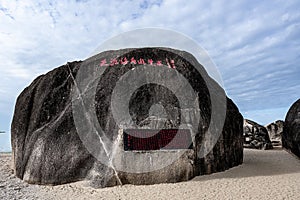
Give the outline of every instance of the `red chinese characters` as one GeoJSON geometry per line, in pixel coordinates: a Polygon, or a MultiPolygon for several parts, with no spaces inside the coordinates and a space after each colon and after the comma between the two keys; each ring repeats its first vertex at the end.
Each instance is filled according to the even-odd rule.
{"type": "Polygon", "coordinates": [[[157,60],[155,61],[151,58],[146,59],[142,58],[140,58],[136,59],[135,57],[131,57],[128,61],[128,58],[126,57],[123,57],[119,58],[113,58],[109,60],[108,60],[105,58],[101,60],[99,65],[100,67],[107,66],[113,66],[121,64],[122,65],[132,64],[133,65],[147,65],[145,64],[156,66],[162,66],[166,65],[170,68],[176,68],[175,66],[175,62],[172,58],[170,61],[166,58],[165,60],[166,60],[164,64],[162,60],[157,60]]]}
{"type": "Polygon", "coordinates": [[[138,64],[144,65],[145,63],[144,59],[141,58],[138,60],[138,64]]]}
{"type": "Polygon", "coordinates": [[[129,64],[127,63],[130,61],[128,61],[126,57],[125,57],[121,59],[120,63],[123,65],[129,64]]]}
{"type": "Polygon", "coordinates": [[[116,59],[112,59],[110,62],[110,66],[113,66],[119,64],[118,60],[116,59]]]}
{"type": "Polygon", "coordinates": [[[160,60],[158,60],[156,64],[158,66],[162,66],[162,61],[160,60]]]}
{"type": "Polygon", "coordinates": [[[175,63],[175,61],[173,60],[170,61],[171,68],[176,68],[175,63]]]}
{"type": "Polygon", "coordinates": [[[131,64],[136,64],[136,61],[134,57],[132,57],[130,61],[131,64]]]}
{"type": "Polygon", "coordinates": [[[148,59],[148,64],[153,65],[153,60],[152,59],[148,59]]]}
{"type": "Polygon", "coordinates": [[[100,66],[108,66],[106,59],[104,59],[100,61],[100,66]]]}

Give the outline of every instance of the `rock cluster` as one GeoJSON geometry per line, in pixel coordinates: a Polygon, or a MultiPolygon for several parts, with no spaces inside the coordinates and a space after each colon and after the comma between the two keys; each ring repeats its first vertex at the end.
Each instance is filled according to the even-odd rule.
{"type": "Polygon", "coordinates": [[[290,151],[296,155],[300,158],[300,99],[298,99],[291,107],[288,112],[285,119],[285,123],[282,136],[282,146],[290,151]]]}
{"type": "Polygon", "coordinates": [[[260,125],[257,123],[247,119],[245,119],[244,122],[244,147],[246,148],[265,149],[263,150],[272,149],[273,147],[269,137],[267,129],[264,126],[260,125]]]}
{"type": "MultiPolygon", "coordinates": [[[[184,181],[199,175],[222,171],[242,163],[243,159],[243,119],[238,109],[232,101],[225,96],[225,102],[221,99],[225,92],[214,80],[209,77],[205,70],[190,53],[172,49],[160,48],[142,48],[138,49],[127,49],[103,52],[82,62],[76,62],[68,63],[36,78],[19,96],[16,103],[11,132],[14,167],[16,176],[30,183],[39,184],[61,184],[89,178],[93,185],[99,187],[111,186],[121,184],[149,184],[184,181]],[[190,130],[193,137],[193,148],[184,150],[124,151],[124,146],[121,131],[132,127],[143,128],[157,128],[162,129],[179,128],[183,121],[190,130]],[[115,98],[119,101],[123,100],[130,90],[136,86],[136,80],[132,79],[128,82],[129,86],[122,89],[117,95],[113,96],[114,89],[118,86],[118,82],[127,72],[138,73],[139,67],[152,70],[154,77],[163,84],[169,82],[174,86],[179,86],[176,91],[180,91],[178,95],[159,84],[147,84],[137,88],[130,99],[128,108],[133,124],[121,119],[118,123],[112,110],[120,107],[111,107],[111,101],[115,98]],[[177,74],[170,78],[165,78],[177,71],[187,80],[193,89],[197,98],[187,99],[191,96],[180,96],[180,92],[185,91],[182,84],[176,80],[177,74]],[[217,106],[225,108],[225,122],[221,129],[218,123],[222,114],[212,110],[212,96],[217,106]],[[146,171],[155,165],[154,159],[160,164],[169,161],[162,158],[174,158],[178,153],[182,154],[175,161],[155,171],[146,171]],[[87,104],[83,97],[94,91],[93,104],[87,104]],[[85,75],[81,83],[77,82],[80,70],[83,66],[85,75]],[[154,70],[162,64],[168,66],[165,71],[158,73],[154,70]],[[94,110],[97,122],[89,115],[89,110],[94,110]],[[157,114],[165,114],[156,123],[154,119],[157,114]],[[195,111],[200,113],[200,120],[196,122],[195,111]],[[186,98],[186,103],[179,104],[179,98],[186,98]],[[101,77],[96,74],[107,66],[101,77]],[[101,157],[109,157],[107,162],[102,162],[101,157]],[[216,135],[216,141],[210,138],[209,134],[216,135]],[[86,84],[86,87],[80,90],[80,84],[86,84]],[[141,157],[145,157],[147,161],[141,162],[141,157]],[[196,70],[195,66],[200,67],[200,72],[196,70]],[[120,54],[122,58],[114,59],[120,54]],[[105,133],[101,135],[100,128],[105,133]],[[196,124],[197,128],[190,125],[196,124]],[[94,78],[89,76],[95,74],[94,78]],[[177,112],[181,110],[184,114],[177,112]],[[126,171],[127,168],[134,169],[126,171]],[[219,131],[220,135],[215,134],[219,131]]],[[[151,73],[144,77],[136,76],[137,79],[147,80],[151,73]]]]}

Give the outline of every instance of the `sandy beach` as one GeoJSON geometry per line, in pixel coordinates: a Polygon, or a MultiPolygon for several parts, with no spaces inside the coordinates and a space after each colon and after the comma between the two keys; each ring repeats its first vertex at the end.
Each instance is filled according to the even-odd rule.
{"type": "Polygon", "coordinates": [[[96,199],[176,199],[265,199],[300,199],[300,160],[284,150],[279,149],[267,151],[244,149],[244,164],[226,171],[209,175],[196,177],[190,181],[172,184],[163,184],[140,186],[128,185],[98,189],[91,188],[86,181],[82,181],[74,183],[57,186],[46,186],[32,185],[25,183],[13,175],[10,168],[11,160],[11,154],[0,153],[0,199],[96,199]]]}

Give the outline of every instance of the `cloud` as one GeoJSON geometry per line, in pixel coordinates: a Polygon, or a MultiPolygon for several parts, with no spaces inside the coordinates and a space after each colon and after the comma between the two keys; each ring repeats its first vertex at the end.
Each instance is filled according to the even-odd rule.
{"type": "Polygon", "coordinates": [[[128,1],[100,1],[96,0],[74,1],[39,1],[27,0],[25,1],[1,1],[0,6],[0,61],[0,85],[1,111],[8,115],[13,113],[13,105],[18,94],[38,75],[46,72],[69,61],[84,59],[88,56],[102,43],[111,37],[123,32],[138,28],[149,27],[166,28],[180,32],[192,38],[202,47],[206,49],[222,75],[226,92],[234,101],[243,113],[258,110],[274,109],[287,107],[299,97],[300,53],[300,15],[299,10],[300,2],[295,0],[261,1],[255,0],[250,2],[234,0],[229,2],[219,0],[211,1],[207,0],[182,2],[178,0],[128,1]]]}
{"type": "Polygon", "coordinates": [[[298,64],[300,60],[300,38],[296,36],[300,34],[299,22],[300,24],[300,16],[298,10],[300,2],[294,1],[277,1],[267,2],[255,1],[250,3],[238,1],[232,1],[228,4],[223,1],[199,1],[184,5],[179,1],[165,1],[158,7],[153,7],[145,12],[140,18],[125,22],[120,25],[123,30],[127,30],[144,26],[154,26],[172,28],[183,33],[191,36],[202,46],[207,50],[218,67],[222,75],[227,93],[238,105],[243,110],[254,110],[287,106],[293,101],[299,98],[299,82],[300,69],[298,64]]]}

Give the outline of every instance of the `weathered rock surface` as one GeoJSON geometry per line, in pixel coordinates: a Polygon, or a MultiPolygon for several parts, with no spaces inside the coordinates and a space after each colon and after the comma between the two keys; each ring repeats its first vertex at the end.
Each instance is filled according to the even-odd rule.
{"type": "Polygon", "coordinates": [[[283,129],[284,125],[284,121],[280,120],[278,120],[265,126],[267,130],[271,141],[273,146],[282,146],[281,138],[282,138],[283,129]]]}
{"type": "MultiPolygon", "coordinates": [[[[94,186],[102,187],[128,183],[133,184],[150,184],[168,182],[175,182],[188,180],[198,175],[222,171],[242,163],[243,159],[243,119],[238,109],[229,98],[225,103],[220,96],[225,94],[223,89],[212,79],[208,76],[204,69],[191,54],[173,49],[144,48],[140,49],[129,49],[104,52],[85,61],[68,63],[36,78],[19,96],[17,100],[11,130],[11,137],[14,165],[14,169],[16,176],[30,183],[39,184],[60,184],[89,178],[94,186]],[[167,88],[157,84],[148,84],[138,88],[132,96],[129,105],[129,111],[134,124],[127,125],[125,121],[121,121],[121,125],[116,123],[111,107],[112,93],[119,79],[127,72],[137,73],[138,67],[155,68],[142,62],[138,63],[125,63],[118,62],[105,69],[99,81],[88,76],[83,78],[83,82],[88,83],[83,92],[78,90],[80,83],[76,82],[80,67],[86,67],[85,74],[94,74],[98,71],[88,67],[85,63],[93,63],[88,66],[103,64],[104,59],[109,60],[121,55],[127,58],[143,58],[144,60],[153,59],[154,61],[170,59],[175,60],[176,69],[169,68],[167,72],[154,75],[163,82],[171,81],[172,85],[182,85],[172,79],[165,80],[171,70],[176,70],[186,78],[198,97],[185,102],[199,102],[200,119],[196,122],[199,128],[190,128],[193,136],[193,149],[173,151],[125,152],[120,133],[120,129],[133,127],[144,128],[157,128],[161,129],[178,128],[183,121],[189,128],[194,122],[195,105],[187,103],[183,105],[179,104],[178,98],[167,88]],[[167,157],[171,158],[177,154],[182,151],[182,156],[159,170],[146,172],[148,168],[155,164],[152,159],[167,157]],[[224,127],[220,129],[218,125],[221,113],[214,113],[216,117],[213,121],[211,96],[215,97],[217,105],[226,107],[226,117],[224,127]],[[101,135],[96,126],[90,121],[89,109],[94,109],[98,123],[105,135],[101,135]],[[89,94],[94,88],[95,92],[93,106],[82,101],[82,96],[89,94]],[[205,138],[208,133],[208,126],[213,136],[218,130],[222,132],[216,143],[205,138]],[[135,173],[119,170],[114,164],[127,167],[142,173],[135,173]],[[106,163],[98,159],[105,154],[115,161],[106,163]],[[200,156],[200,150],[206,149],[213,148],[204,158],[200,156]],[[140,162],[141,155],[150,158],[145,162],[140,162]],[[158,119],[154,116],[163,112],[163,118],[158,119]],[[196,65],[201,67],[201,74],[195,69],[196,65]],[[177,111],[181,109],[188,114],[184,115],[177,111]],[[76,120],[82,121],[81,126],[75,124],[76,120]],[[74,97],[74,91],[82,94],[74,97]],[[79,110],[81,102],[83,106],[83,110],[79,110]],[[84,130],[80,135],[78,129],[84,130]],[[84,117],[78,117],[82,112],[84,117]],[[92,86],[96,80],[96,87],[92,86]],[[213,88],[208,92],[208,87],[213,88]],[[159,105],[156,109],[153,105],[159,105]],[[185,58],[189,58],[188,62],[185,58]]],[[[116,96],[122,100],[130,88],[135,86],[135,80],[131,80],[131,86],[124,89],[124,93],[120,93],[116,96]]],[[[162,163],[166,161],[157,159],[162,163]]]]}
{"type": "Polygon", "coordinates": [[[298,99],[291,107],[288,112],[285,119],[285,123],[282,136],[282,146],[290,151],[296,155],[300,158],[300,99],[298,99]]]}
{"type": "Polygon", "coordinates": [[[249,148],[262,149],[266,150],[268,149],[272,149],[273,147],[269,137],[267,129],[264,126],[260,125],[257,123],[247,119],[245,119],[244,122],[244,147],[249,148]]]}

